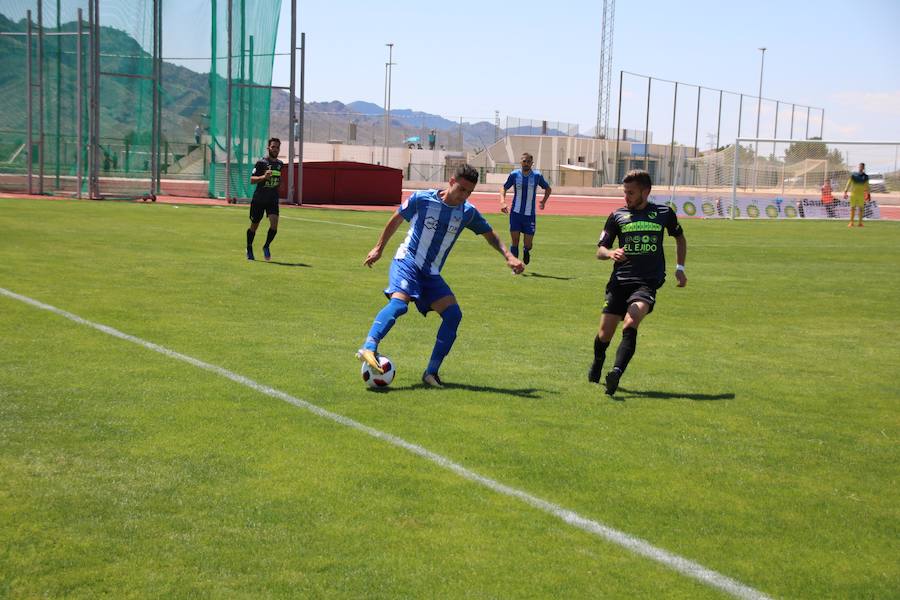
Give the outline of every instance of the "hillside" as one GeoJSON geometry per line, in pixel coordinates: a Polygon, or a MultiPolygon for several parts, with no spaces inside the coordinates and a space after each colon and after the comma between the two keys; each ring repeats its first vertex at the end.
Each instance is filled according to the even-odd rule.
{"type": "MultiPolygon", "coordinates": [[[[162,113],[163,139],[170,142],[193,142],[194,125],[208,126],[211,76],[163,61],[162,113]]],[[[306,140],[313,142],[340,140],[345,143],[382,145],[384,133],[383,108],[373,103],[357,101],[346,104],[336,100],[327,102],[313,101],[305,104],[306,140]]],[[[57,131],[57,104],[59,113],[59,130],[64,140],[74,137],[76,119],[76,63],[74,38],[47,36],[44,42],[45,68],[45,131],[49,136],[57,131]],[[60,63],[58,87],[56,65],[58,47],[60,63]]],[[[149,81],[104,75],[101,79],[101,138],[106,143],[118,143],[138,132],[147,131],[151,116],[152,99],[149,81]]],[[[498,134],[493,123],[485,121],[461,124],[438,115],[406,108],[391,110],[391,145],[402,145],[408,137],[418,136],[425,147],[430,129],[436,129],[438,145],[450,150],[460,150],[460,135],[464,150],[478,149],[493,142],[498,134]]],[[[0,125],[3,152],[21,144],[24,137],[26,118],[25,40],[21,37],[0,37],[0,52],[4,67],[0,72],[0,125]]],[[[115,28],[101,27],[102,70],[107,72],[132,73],[150,72],[150,57],[133,38],[115,28]]],[[[287,138],[289,94],[283,90],[272,90],[269,134],[287,138]]],[[[14,22],[0,14],[0,31],[25,32],[25,21],[14,22]]],[[[62,25],[63,31],[75,31],[76,24],[72,22],[62,25]]],[[[498,135],[506,135],[501,128],[498,135]]]]}

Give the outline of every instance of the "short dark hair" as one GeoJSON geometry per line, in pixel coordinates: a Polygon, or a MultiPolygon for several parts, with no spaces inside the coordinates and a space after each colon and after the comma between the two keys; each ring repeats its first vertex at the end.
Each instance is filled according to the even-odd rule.
{"type": "Polygon", "coordinates": [[[476,185],[479,179],[479,173],[475,168],[468,164],[461,164],[456,170],[455,175],[455,179],[465,179],[476,185]]]}
{"type": "Polygon", "coordinates": [[[532,159],[534,158],[532,154],[528,152],[523,152],[521,156],[523,157],[527,157],[526,156],[532,159]]]}
{"type": "Polygon", "coordinates": [[[649,173],[644,170],[636,169],[628,172],[623,179],[623,183],[635,183],[642,189],[652,189],[652,181],[649,173]]]}
{"type": "Polygon", "coordinates": [[[271,138],[270,137],[267,143],[267,146],[271,144],[273,142],[278,142],[280,145],[281,141],[280,138],[274,137],[271,138]]]}

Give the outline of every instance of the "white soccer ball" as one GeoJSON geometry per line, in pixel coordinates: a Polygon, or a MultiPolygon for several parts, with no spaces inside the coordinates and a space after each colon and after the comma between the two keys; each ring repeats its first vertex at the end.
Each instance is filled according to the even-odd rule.
{"type": "Polygon", "coordinates": [[[385,388],[389,386],[393,380],[396,374],[396,370],[392,361],[385,356],[379,356],[379,362],[385,373],[379,373],[370,367],[367,363],[363,362],[361,369],[361,376],[366,385],[372,388],[385,388]]]}

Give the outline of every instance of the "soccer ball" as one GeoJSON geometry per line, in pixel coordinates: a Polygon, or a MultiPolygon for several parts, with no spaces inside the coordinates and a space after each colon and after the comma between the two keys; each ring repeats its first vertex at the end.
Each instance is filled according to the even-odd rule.
{"type": "Polygon", "coordinates": [[[372,388],[385,388],[391,384],[396,374],[396,370],[392,361],[388,358],[384,356],[378,356],[381,366],[385,372],[381,374],[371,368],[367,363],[363,362],[361,369],[361,376],[366,385],[372,388]]]}

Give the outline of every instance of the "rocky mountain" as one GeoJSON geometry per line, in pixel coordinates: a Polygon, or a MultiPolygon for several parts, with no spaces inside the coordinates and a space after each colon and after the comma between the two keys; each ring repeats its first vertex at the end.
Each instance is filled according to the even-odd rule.
{"type": "MultiPolygon", "coordinates": [[[[170,143],[193,143],[194,126],[198,124],[205,130],[209,129],[211,86],[218,88],[218,110],[214,112],[220,135],[224,136],[224,80],[164,61],[163,66],[162,113],[163,139],[170,143]]],[[[340,141],[344,143],[382,145],[384,138],[384,109],[376,104],[363,101],[345,103],[335,100],[307,102],[305,106],[305,140],[313,142],[340,141]]],[[[101,80],[101,136],[109,145],[142,142],[148,137],[151,118],[151,86],[147,80],[105,76],[101,80]]],[[[59,131],[62,140],[74,140],[76,116],[76,70],[75,43],[72,37],[45,36],[44,47],[45,136],[59,131]]],[[[457,151],[483,148],[508,132],[487,121],[461,123],[438,115],[407,108],[391,110],[390,145],[403,145],[416,136],[425,148],[430,130],[436,130],[438,146],[457,151]]],[[[21,145],[25,130],[26,112],[25,41],[24,37],[0,36],[0,56],[4,60],[0,73],[0,131],[0,154],[8,155],[21,145]]],[[[136,74],[151,73],[151,59],[138,42],[119,29],[101,27],[101,46],[103,71],[136,74]]],[[[288,131],[289,93],[276,88],[270,95],[269,134],[285,138],[288,131]]],[[[0,14],[0,31],[25,32],[25,21],[14,22],[0,14]]],[[[62,31],[74,31],[77,25],[73,22],[62,25],[62,31]]]]}

